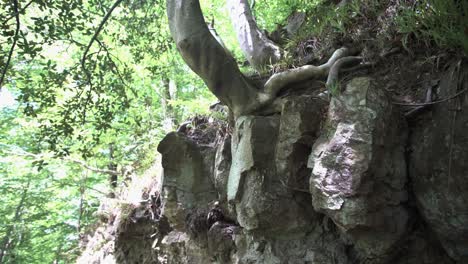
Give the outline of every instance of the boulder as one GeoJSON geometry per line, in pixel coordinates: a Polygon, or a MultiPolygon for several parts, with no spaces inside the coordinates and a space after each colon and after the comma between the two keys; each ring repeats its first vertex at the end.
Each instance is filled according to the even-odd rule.
{"type": "Polygon", "coordinates": [[[222,264],[233,263],[234,261],[232,258],[234,253],[236,252],[235,241],[236,236],[241,232],[241,228],[231,223],[222,221],[218,221],[212,226],[208,232],[208,248],[210,255],[214,257],[217,262],[222,264]]]}

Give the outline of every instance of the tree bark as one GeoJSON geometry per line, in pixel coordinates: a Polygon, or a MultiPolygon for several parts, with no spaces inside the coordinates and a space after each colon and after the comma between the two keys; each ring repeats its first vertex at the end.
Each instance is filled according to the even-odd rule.
{"type": "Polygon", "coordinates": [[[237,34],[237,38],[239,42],[241,49],[249,62],[256,70],[264,70],[266,65],[273,64],[280,60],[282,52],[279,46],[272,42],[258,27],[249,5],[248,0],[227,0],[228,10],[229,8],[232,23],[237,34]]]}

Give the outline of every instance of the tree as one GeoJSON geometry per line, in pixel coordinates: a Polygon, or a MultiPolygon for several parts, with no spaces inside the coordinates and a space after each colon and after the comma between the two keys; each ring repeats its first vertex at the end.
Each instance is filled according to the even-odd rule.
{"type": "MultiPolygon", "coordinates": [[[[353,56],[357,51],[353,49],[344,47],[336,50],[327,62],[319,66],[308,65],[274,74],[269,78],[263,87],[256,86],[240,72],[238,66],[230,54],[226,52],[216,39],[212,35],[206,25],[198,0],[167,0],[167,9],[170,29],[179,51],[190,68],[202,78],[208,87],[218,99],[229,107],[235,117],[260,111],[271,106],[278,93],[290,83],[316,78],[323,78],[328,76],[327,85],[333,85],[336,81],[339,69],[346,64],[359,62],[363,59],[358,56],[353,56]]],[[[239,19],[235,24],[242,49],[254,66],[259,67],[271,60],[276,60],[280,58],[278,48],[259,31],[253,18],[247,1],[230,1],[232,18],[239,19]]]]}
{"type": "MultiPolygon", "coordinates": [[[[4,98],[3,92],[9,91],[14,99],[14,108],[3,107],[0,100],[0,215],[0,248],[8,248],[4,262],[37,263],[72,262],[77,253],[78,238],[89,228],[98,201],[112,192],[119,196],[114,184],[122,185],[122,168],[131,167],[140,173],[154,163],[155,147],[166,132],[194,114],[207,114],[214,93],[236,115],[264,113],[274,110],[277,94],[291,83],[311,78],[328,78],[328,84],[332,86],[340,68],[350,62],[357,63],[361,58],[352,56],[360,50],[339,48],[327,63],[319,66],[310,65],[275,73],[262,86],[243,73],[246,68],[238,66],[243,53],[257,71],[264,71],[267,65],[279,63],[284,67],[299,42],[320,36],[321,29],[330,30],[340,38],[363,16],[360,8],[392,1],[279,0],[258,2],[254,9],[246,0],[229,0],[230,16],[223,7],[225,0],[168,0],[169,25],[163,0],[148,1],[144,0],[25,0],[0,1],[0,98],[4,98]],[[272,31],[294,11],[307,12],[309,31],[285,45],[273,42],[262,28],[272,31]],[[203,81],[190,71],[183,60],[201,76],[203,81]],[[230,17],[237,30],[227,27],[230,17]],[[171,35],[173,35],[183,59],[179,55],[171,35]],[[199,1],[204,9],[204,19],[200,10],[199,1]],[[236,46],[236,34],[242,50],[236,46]],[[25,209],[15,217],[18,208],[25,209]],[[23,192],[29,181],[31,188],[23,192]],[[337,2],[345,7],[336,9],[337,2]],[[204,21],[210,21],[208,30],[204,21]],[[5,247],[5,237],[10,237],[5,247]]],[[[468,47],[462,40],[465,28],[457,3],[463,5],[464,14],[468,13],[465,1],[426,0],[418,1],[403,0],[402,5],[401,30],[411,39],[414,35],[433,38],[442,46],[468,47]]]]}

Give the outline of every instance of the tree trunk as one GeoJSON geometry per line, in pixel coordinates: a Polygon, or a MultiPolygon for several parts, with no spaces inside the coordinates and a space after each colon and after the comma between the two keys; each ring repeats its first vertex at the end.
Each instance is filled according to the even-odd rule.
{"type": "Polygon", "coordinates": [[[241,49],[249,62],[256,70],[260,70],[264,69],[266,65],[277,63],[281,58],[281,49],[274,43],[261,31],[260,31],[254,18],[251,9],[247,0],[228,0],[227,3],[231,18],[231,21],[237,34],[237,38],[240,44],[241,49]]]}
{"type": "MultiPolygon", "coordinates": [[[[345,58],[355,53],[354,49],[342,48],[335,51],[327,62],[319,66],[307,65],[297,68],[291,69],[272,75],[267,81],[263,87],[256,87],[242,74],[232,56],[227,52],[223,48],[210,32],[204,20],[198,0],[167,0],[167,8],[170,30],[180,54],[191,69],[202,78],[212,93],[232,111],[234,118],[259,111],[268,112],[272,110],[277,112],[277,109],[267,109],[276,98],[278,93],[290,83],[307,80],[313,78],[325,78],[335,63],[339,62],[334,69],[335,74],[330,78],[330,84],[335,81],[341,65],[361,61],[361,57],[345,58]]],[[[234,21],[238,20],[241,36],[246,36],[244,45],[257,55],[268,53],[264,48],[269,46],[267,39],[254,32],[258,31],[246,0],[228,0],[231,7],[234,21]],[[260,44],[260,48],[255,46],[260,44]]]]}
{"type": "Polygon", "coordinates": [[[16,208],[14,218],[13,218],[11,223],[7,228],[5,235],[1,242],[0,247],[0,263],[4,263],[4,259],[7,254],[7,253],[11,248],[11,241],[12,241],[11,237],[13,234],[15,223],[17,223],[20,219],[22,215],[22,210],[27,197],[27,194],[29,190],[31,180],[29,179],[25,187],[22,192],[20,200],[16,208]]]}

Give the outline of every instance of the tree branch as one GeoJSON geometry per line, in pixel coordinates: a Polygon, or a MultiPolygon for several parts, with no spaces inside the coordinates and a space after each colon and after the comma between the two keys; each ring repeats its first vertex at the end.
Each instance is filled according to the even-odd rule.
{"type": "Polygon", "coordinates": [[[19,11],[16,11],[10,16],[3,21],[3,25],[6,25],[7,22],[13,18],[14,18],[18,15],[19,17],[19,13],[20,14],[28,8],[34,1],[35,0],[32,0],[26,4],[23,8],[19,9],[19,11]]]}
{"type": "Polygon", "coordinates": [[[65,157],[60,159],[71,162],[79,165],[88,170],[98,173],[113,175],[120,175],[120,172],[118,171],[105,169],[101,169],[94,167],[91,166],[87,164],[83,161],[75,159],[69,157],[65,157]]]}
{"type": "Polygon", "coordinates": [[[420,103],[411,103],[397,102],[393,102],[391,103],[395,105],[406,106],[422,106],[433,105],[445,102],[453,99],[459,96],[468,91],[468,88],[466,88],[446,98],[441,99],[436,101],[420,103]]]}
{"type": "Polygon", "coordinates": [[[13,5],[15,13],[14,15],[16,19],[16,27],[15,34],[13,38],[13,43],[7,56],[7,60],[5,64],[2,72],[0,78],[0,92],[4,81],[6,74],[8,68],[14,51],[18,39],[20,28],[20,21],[18,9],[18,2],[17,0],[13,0],[13,5]]]}
{"type": "MultiPolygon", "coordinates": [[[[122,174],[119,171],[104,169],[93,167],[87,164],[83,161],[79,160],[69,157],[62,157],[58,159],[77,164],[86,169],[94,172],[99,173],[113,175],[118,175],[122,174]]],[[[36,154],[28,152],[17,146],[0,143],[0,145],[7,147],[11,149],[15,149],[18,151],[7,151],[7,153],[12,155],[21,156],[31,157],[37,160],[54,159],[44,154],[36,154]]]]}
{"type": "MultiPolygon", "coordinates": [[[[215,96],[232,111],[234,118],[261,110],[265,110],[264,107],[272,103],[280,91],[289,84],[315,78],[326,78],[332,69],[331,82],[337,78],[338,72],[342,65],[360,60],[360,57],[352,57],[338,61],[353,54],[357,50],[345,48],[341,48],[335,51],[327,62],[319,66],[307,65],[272,75],[262,88],[254,86],[240,71],[232,56],[228,54],[208,30],[201,11],[199,0],[167,0],[167,8],[170,30],[179,51],[185,61],[192,70],[201,77],[215,96]]],[[[264,55],[269,53],[262,49],[269,44],[260,35],[256,35],[256,24],[251,14],[250,9],[246,0],[230,0],[232,21],[240,17],[240,34],[244,35],[247,48],[253,48],[251,55],[264,55]],[[243,7],[236,6],[236,3],[243,7]]],[[[262,64],[268,63],[263,60],[262,64]]]]}
{"type": "Polygon", "coordinates": [[[110,17],[115,8],[124,0],[117,0],[111,7],[106,14],[101,22],[98,27],[87,46],[81,60],[81,64],[83,68],[84,71],[86,71],[85,63],[87,55],[90,49],[94,42],[97,38],[103,28],[103,27],[107,21],[110,17]]]}

